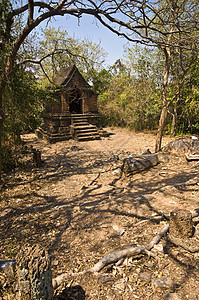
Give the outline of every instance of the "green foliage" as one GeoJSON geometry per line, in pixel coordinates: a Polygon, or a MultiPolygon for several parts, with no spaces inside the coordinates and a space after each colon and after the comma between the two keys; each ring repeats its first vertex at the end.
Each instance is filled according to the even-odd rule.
{"type": "Polygon", "coordinates": [[[12,25],[10,24],[9,23],[9,13],[12,7],[10,1],[6,0],[1,0],[0,7],[0,35],[1,39],[8,39],[10,36],[8,29],[10,28],[8,27],[12,25]]]}
{"type": "Polygon", "coordinates": [[[100,72],[96,72],[96,74],[93,78],[93,89],[96,93],[101,94],[107,90],[109,86],[112,76],[111,71],[109,70],[103,69],[100,72]]]}
{"type": "Polygon", "coordinates": [[[157,76],[156,69],[157,65],[155,63],[154,58],[151,52],[144,48],[136,48],[135,50],[128,48],[130,49],[126,49],[127,61],[118,60],[111,69],[112,71],[112,75],[109,86],[104,93],[100,94],[98,98],[99,109],[103,116],[103,123],[115,126],[126,126],[136,130],[152,130],[156,128],[158,124],[158,120],[160,112],[161,100],[161,96],[158,87],[160,79],[157,76]]]}
{"type": "Polygon", "coordinates": [[[38,126],[40,122],[40,115],[42,108],[42,104],[44,97],[44,92],[38,87],[38,83],[33,75],[30,71],[25,71],[21,68],[15,67],[13,74],[8,85],[4,94],[3,102],[6,115],[2,136],[2,158],[3,168],[7,170],[17,165],[18,149],[21,142],[20,138],[20,134],[27,132],[34,131],[38,126]]]}
{"type": "Polygon", "coordinates": [[[13,74],[9,84],[4,95],[4,108],[7,115],[4,123],[4,127],[3,136],[4,140],[8,140],[12,137],[13,141],[17,141],[21,133],[27,131],[31,131],[35,130],[40,122],[40,115],[42,108],[42,101],[44,98],[44,93],[38,86],[38,84],[33,74],[29,71],[25,71],[21,68],[16,67],[13,74]]]}
{"type": "MultiPolygon", "coordinates": [[[[43,61],[43,65],[46,72],[50,78],[52,80],[61,68],[71,66],[69,65],[75,64],[80,71],[84,76],[84,77],[89,83],[93,82],[96,75],[101,71],[102,67],[106,54],[102,48],[97,44],[90,41],[86,39],[82,40],[70,37],[66,31],[59,28],[57,29],[50,27],[43,30],[42,35],[42,40],[38,49],[39,57],[44,57],[48,53],[54,52],[54,54],[43,61]]],[[[41,72],[42,85],[45,86],[49,84],[49,82],[45,76],[41,72]]]]}
{"type": "MultiPolygon", "coordinates": [[[[162,81],[164,70],[164,58],[159,50],[138,46],[134,48],[125,47],[125,61],[118,60],[109,70],[110,77],[108,78],[107,85],[104,83],[104,89],[99,89],[101,93],[98,98],[99,109],[102,114],[102,123],[106,125],[121,126],[127,126],[135,130],[152,130],[157,129],[162,105],[162,81]]],[[[167,102],[171,102],[169,106],[169,114],[166,121],[166,128],[168,133],[173,131],[177,134],[190,133],[198,133],[199,129],[199,91],[198,87],[199,73],[199,65],[197,57],[192,57],[192,53],[188,52],[183,53],[183,60],[180,65],[179,60],[178,54],[172,56],[171,67],[171,73],[168,84],[167,91],[167,102]],[[175,128],[172,127],[174,117],[176,119],[175,128]],[[191,67],[187,68],[192,61],[191,67]]],[[[107,73],[103,72],[99,77],[103,85],[103,80],[100,76],[107,73]]],[[[106,75],[104,79],[106,83],[106,75]]]]}
{"type": "MultiPolygon", "coordinates": [[[[171,104],[169,109],[171,113],[175,111],[176,117],[176,126],[175,130],[176,134],[191,133],[199,133],[199,88],[198,84],[199,76],[199,61],[196,55],[191,57],[189,51],[184,58],[183,63],[186,66],[192,59],[191,67],[187,69],[187,71],[183,79],[183,84],[180,84],[182,75],[181,74],[182,72],[179,67],[174,64],[173,69],[172,80],[169,85],[168,94],[169,94],[168,101],[175,95],[176,90],[179,91],[179,94],[171,104]]],[[[173,115],[168,118],[168,131],[173,130],[170,126],[171,120],[173,115]]]]}

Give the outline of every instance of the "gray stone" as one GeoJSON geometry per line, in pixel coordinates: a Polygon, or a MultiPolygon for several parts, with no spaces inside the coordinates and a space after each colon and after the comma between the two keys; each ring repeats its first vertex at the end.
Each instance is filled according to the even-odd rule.
{"type": "Polygon", "coordinates": [[[169,293],[164,296],[164,300],[182,300],[182,298],[181,298],[175,293],[169,293]]]}
{"type": "Polygon", "coordinates": [[[151,280],[151,274],[147,272],[142,272],[144,273],[140,273],[139,277],[141,277],[139,278],[145,281],[150,282],[151,280]]]}
{"type": "Polygon", "coordinates": [[[153,278],[152,280],[152,284],[154,289],[161,289],[172,288],[173,286],[173,281],[169,278],[165,277],[161,277],[159,278],[153,278]]]}
{"type": "Polygon", "coordinates": [[[99,276],[99,281],[104,284],[108,282],[113,282],[114,281],[112,277],[108,276],[109,277],[105,276],[101,276],[100,278],[99,276]]]}

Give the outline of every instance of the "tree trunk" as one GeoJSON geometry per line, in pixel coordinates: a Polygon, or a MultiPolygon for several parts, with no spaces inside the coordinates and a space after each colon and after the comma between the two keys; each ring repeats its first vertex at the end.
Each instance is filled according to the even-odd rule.
{"type": "MultiPolygon", "coordinates": [[[[163,81],[162,92],[162,109],[159,121],[159,126],[156,138],[155,151],[156,152],[160,150],[161,149],[161,145],[163,133],[165,125],[165,123],[168,111],[167,100],[167,90],[168,80],[170,72],[171,60],[171,51],[169,46],[165,46],[163,49],[163,51],[165,55],[165,68],[163,81]]],[[[168,37],[168,44],[170,43],[172,35],[170,34],[168,37]]],[[[171,31],[172,33],[172,28],[171,31]]]]}
{"type": "Polygon", "coordinates": [[[159,126],[158,131],[156,137],[156,139],[155,152],[159,151],[161,149],[161,145],[163,133],[166,119],[168,111],[168,109],[166,105],[162,107],[161,115],[159,121],[159,126]]]}
{"type": "Polygon", "coordinates": [[[176,132],[177,120],[177,104],[175,101],[174,108],[174,113],[172,114],[172,118],[171,131],[171,135],[174,136],[175,136],[176,132]]]}
{"type": "Polygon", "coordinates": [[[0,183],[1,185],[1,181],[2,167],[2,133],[3,125],[3,121],[4,120],[0,119],[0,183]]]}
{"type": "Polygon", "coordinates": [[[5,116],[2,105],[3,92],[2,91],[0,87],[0,185],[1,183],[2,166],[2,138],[3,124],[5,116]]]}
{"type": "Polygon", "coordinates": [[[27,300],[38,300],[42,299],[51,300],[53,297],[52,276],[51,269],[50,258],[47,251],[39,245],[35,245],[31,247],[26,247],[22,248],[16,258],[16,274],[18,281],[18,285],[19,295],[20,299],[27,300]]]}
{"type": "Polygon", "coordinates": [[[43,20],[37,20],[37,22],[33,23],[30,25],[27,24],[23,30],[21,32],[13,44],[12,48],[10,52],[4,69],[1,74],[0,81],[0,182],[1,184],[2,166],[2,138],[3,122],[5,118],[5,114],[3,108],[3,95],[6,87],[8,83],[10,77],[12,73],[17,53],[21,45],[30,32],[43,20]]]}
{"type": "Polygon", "coordinates": [[[177,237],[187,238],[187,237],[189,238],[193,236],[193,226],[192,215],[190,211],[182,210],[178,210],[176,211],[172,211],[170,214],[170,230],[169,228],[170,235],[177,237]]]}

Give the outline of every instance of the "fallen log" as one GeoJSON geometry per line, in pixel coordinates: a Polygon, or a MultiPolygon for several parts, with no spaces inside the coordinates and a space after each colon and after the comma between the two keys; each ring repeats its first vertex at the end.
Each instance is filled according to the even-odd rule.
{"type": "Polygon", "coordinates": [[[117,252],[113,252],[107,255],[101,260],[93,266],[90,270],[92,272],[98,272],[104,268],[106,266],[110,264],[115,263],[123,258],[129,257],[133,256],[138,255],[146,251],[150,251],[154,246],[156,244],[159,242],[163,235],[167,233],[169,229],[169,225],[166,225],[161,232],[160,232],[147,244],[142,246],[130,247],[126,249],[115,251],[117,252]]]}
{"type": "Polygon", "coordinates": [[[133,175],[133,174],[141,172],[150,168],[157,165],[159,162],[158,155],[156,154],[143,154],[145,155],[136,156],[132,157],[132,156],[127,157],[129,158],[124,159],[123,164],[121,168],[122,171],[126,176],[133,175]]]}

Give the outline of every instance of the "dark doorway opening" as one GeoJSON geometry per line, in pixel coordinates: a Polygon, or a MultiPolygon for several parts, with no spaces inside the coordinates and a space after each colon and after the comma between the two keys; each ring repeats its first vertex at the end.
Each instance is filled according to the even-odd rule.
{"type": "Polygon", "coordinates": [[[82,101],[80,93],[78,90],[73,90],[70,95],[69,100],[69,109],[71,113],[76,114],[82,114],[82,101]]]}

